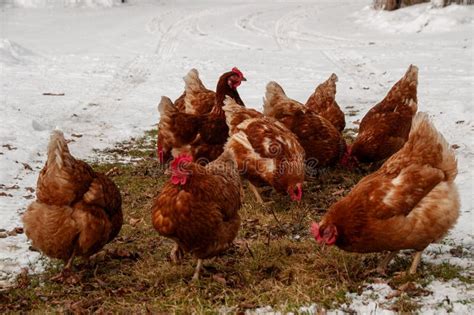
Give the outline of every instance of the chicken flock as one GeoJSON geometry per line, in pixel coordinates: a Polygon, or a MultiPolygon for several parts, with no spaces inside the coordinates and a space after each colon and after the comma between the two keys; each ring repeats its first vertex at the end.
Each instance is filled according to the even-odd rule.
{"type": "MultiPolygon", "coordinates": [[[[334,74],[316,88],[304,104],[288,97],[281,85],[274,81],[267,83],[262,112],[247,108],[237,89],[246,79],[240,69],[234,68],[219,77],[215,92],[206,88],[199,77],[198,71],[193,69],[184,77],[185,89],[181,96],[173,102],[163,95],[158,107],[160,118],[158,126],[157,155],[161,164],[169,165],[169,179],[160,190],[151,208],[152,224],[159,234],[176,242],[170,256],[173,262],[179,262],[186,252],[199,259],[192,279],[198,279],[204,258],[212,258],[230,247],[238,233],[241,220],[239,212],[243,202],[243,183],[247,183],[258,203],[264,206],[271,202],[261,196],[261,187],[270,187],[297,202],[302,201],[305,182],[324,168],[343,167],[350,171],[364,163],[378,162],[379,169],[360,180],[347,195],[331,205],[319,223],[313,222],[308,229],[318,244],[335,245],[345,251],[364,253],[375,252],[391,252],[380,264],[378,271],[383,272],[398,250],[410,249],[416,251],[409,273],[415,273],[423,250],[431,243],[441,239],[456,222],[459,215],[460,202],[456,186],[457,162],[453,151],[425,113],[417,112],[418,68],[411,64],[406,73],[390,90],[384,99],[370,110],[360,122],[358,135],[352,143],[347,143],[342,133],[346,125],[344,115],[335,98],[338,77],[334,74]]],[[[60,278],[70,271],[75,256],[90,257],[119,234],[123,220],[120,190],[106,175],[96,172],[85,162],[75,159],[70,153],[62,132],[55,130],[51,136],[46,164],[39,175],[35,201],[28,207],[23,219],[26,234],[34,246],[50,257],[64,260],[66,264],[60,278]]]]}

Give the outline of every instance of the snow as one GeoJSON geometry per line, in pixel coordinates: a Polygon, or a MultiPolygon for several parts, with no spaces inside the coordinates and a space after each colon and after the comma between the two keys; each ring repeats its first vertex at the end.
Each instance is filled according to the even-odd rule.
{"type": "MultiPolygon", "coordinates": [[[[353,117],[347,116],[348,127],[381,99],[412,63],[419,67],[419,110],[427,111],[450,143],[458,145],[459,174],[456,180],[461,195],[462,215],[443,243],[430,246],[422,258],[439,264],[445,261],[472,269],[472,254],[454,258],[448,250],[460,245],[469,254],[474,248],[474,208],[472,199],[474,159],[472,107],[473,103],[473,6],[451,6],[441,9],[422,4],[391,12],[369,10],[371,0],[220,1],[216,0],[194,1],[135,1],[83,0],[12,0],[0,2],[0,107],[2,118],[0,126],[0,192],[7,196],[0,196],[0,228],[8,231],[21,224],[20,215],[31,201],[30,187],[34,188],[38,172],[43,165],[50,131],[57,126],[72,140],[71,151],[80,158],[94,159],[93,149],[102,149],[153,128],[159,117],[156,108],[162,94],[174,98],[181,94],[183,86],[182,78],[192,66],[198,69],[205,84],[213,89],[219,74],[238,65],[249,81],[239,87],[240,95],[250,107],[261,109],[266,83],[271,80],[279,82],[291,98],[305,101],[316,85],[335,72],[339,76],[337,100],[342,107],[353,106],[360,111],[353,117]],[[42,93],[64,93],[64,96],[46,96],[42,93]],[[71,137],[73,133],[83,137],[71,137]]],[[[0,279],[5,279],[25,266],[35,266],[38,254],[30,251],[24,235],[0,239],[0,279]]],[[[442,293],[428,297],[424,303],[442,303],[443,294],[450,294],[450,301],[472,298],[474,293],[455,282],[439,283],[432,291],[442,293]]],[[[369,313],[379,306],[375,300],[362,303],[365,297],[354,297],[354,304],[361,313],[369,313]]],[[[462,303],[455,303],[455,311],[474,313],[472,303],[461,310],[462,303]]]]}
{"type": "Polygon", "coordinates": [[[9,7],[32,8],[42,8],[65,7],[109,7],[120,4],[122,0],[3,0],[0,4],[9,7]]]}
{"type": "Polygon", "coordinates": [[[424,5],[418,5],[407,7],[402,10],[390,11],[378,10],[374,10],[369,6],[360,12],[357,12],[358,18],[356,22],[393,33],[436,33],[449,32],[458,27],[472,27],[474,17],[472,14],[472,9],[467,6],[455,5],[451,5],[445,8],[437,9],[429,4],[424,5]]]}

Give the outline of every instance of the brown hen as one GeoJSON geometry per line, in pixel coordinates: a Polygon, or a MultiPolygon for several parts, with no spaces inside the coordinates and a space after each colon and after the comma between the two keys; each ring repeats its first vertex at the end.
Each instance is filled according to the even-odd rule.
{"type": "Polygon", "coordinates": [[[64,260],[66,264],[63,271],[68,271],[71,267],[75,256],[88,257],[97,252],[117,235],[121,228],[123,220],[121,205],[121,195],[116,185],[105,175],[94,171],[87,163],[75,159],[70,153],[62,132],[56,130],[52,133],[48,148],[48,156],[46,164],[40,173],[37,183],[36,200],[30,204],[23,217],[23,221],[26,235],[31,240],[33,245],[46,255],[50,257],[64,260]]]}
{"type": "Polygon", "coordinates": [[[186,154],[179,155],[171,164],[171,178],[164,186],[152,207],[152,223],[156,230],[162,235],[175,241],[176,245],[171,254],[172,261],[176,261],[180,258],[182,251],[189,252],[199,260],[192,280],[198,279],[203,259],[214,257],[228,248],[236,237],[240,224],[240,218],[238,211],[241,206],[241,194],[242,188],[235,162],[229,152],[224,152],[218,159],[205,166],[192,162],[192,157],[186,154]],[[215,193],[218,187],[220,192],[215,193]]]}
{"type": "Polygon", "coordinates": [[[223,100],[227,94],[237,100],[240,105],[245,106],[239,95],[237,89],[241,82],[246,80],[242,73],[236,68],[231,69],[233,70],[223,74],[219,79],[216,90],[215,101],[212,110],[208,113],[201,115],[185,113],[178,110],[171,102],[168,98],[162,98],[159,108],[161,119],[160,118],[159,132],[163,139],[163,143],[167,143],[172,149],[172,155],[176,156],[183,152],[187,152],[192,155],[194,160],[205,164],[215,159],[223,152],[223,148],[228,136],[228,127],[225,121],[225,116],[222,110],[223,100]]]}
{"type": "Polygon", "coordinates": [[[264,115],[275,118],[282,123],[295,134],[299,142],[304,149],[306,154],[306,163],[311,169],[315,169],[334,165],[342,158],[346,150],[346,144],[340,132],[325,118],[306,108],[300,103],[287,97],[281,86],[277,83],[273,81],[267,84],[264,102],[264,115]]]}
{"type": "Polygon", "coordinates": [[[338,77],[334,73],[324,82],[316,87],[315,91],[308,99],[306,103],[306,107],[331,122],[336,129],[340,132],[344,131],[345,125],[345,118],[344,114],[337,103],[335,99],[336,91],[336,84],[338,77]]]}
{"type": "Polygon", "coordinates": [[[413,249],[417,251],[409,273],[415,273],[423,251],[429,244],[442,238],[455,223],[459,215],[460,201],[454,180],[457,174],[457,163],[454,153],[444,138],[434,127],[425,113],[418,113],[415,117],[409,139],[401,149],[385,162],[379,170],[361,180],[346,197],[332,205],[319,224],[313,223],[312,232],[318,242],[336,246],[347,251],[365,253],[387,251],[393,252],[380,264],[379,271],[383,271],[398,250],[413,249]]]}
{"type": "Polygon", "coordinates": [[[302,187],[305,175],[304,162],[305,153],[294,134],[282,124],[270,117],[265,117],[258,112],[241,107],[232,99],[228,97],[223,108],[225,112],[231,135],[225,146],[225,150],[233,154],[241,174],[252,184],[251,188],[256,196],[258,202],[264,203],[255,186],[271,185],[276,191],[289,194],[292,200],[300,201],[302,196],[302,187]]]}
{"type": "MultiPolygon", "coordinates": [[[[207,89],[199,78],[199,72],[195,69],[191,69],[185,77],[183,78],[185,82],[185,90],[179,98],[175,100],[174,104],[178,111],[187,113],[200,115],[208,113],[214,105],[215,101],[215,92],[207,89]]],[[[166,163],[171,160],[172,156],[171,152],[172,148],[172,143],[162,133],[162,129],[158,125],[157,154],[161,164],[166,163]]]]}
{"type": "Polygon", "coordinates": [[[360,162],[376,162],[387,158],[399,150],[407,140],[410,131],[412,120],[417,110],[418,67],[411,65],[404,76],[396,83],[381,102],[368,111],[360,123],[358,135],[349,150],[351,156],[355,157],[360,162]]]}

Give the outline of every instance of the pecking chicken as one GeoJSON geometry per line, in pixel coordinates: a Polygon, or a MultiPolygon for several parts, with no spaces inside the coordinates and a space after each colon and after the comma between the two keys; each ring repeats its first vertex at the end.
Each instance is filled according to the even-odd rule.
{"type": "Polygon", "coordinates": [[[164,186],[152,207],[152,223],[156,230],[162,235],[173,240],[177,243],[171,253],[171,258],[174,262],[178,262],[182,256],[183,251],[190,253],[199,260],[192,280],[198,279],[203,259],[214,257],[228,248],[236,237],[240,224],[240,218],[238,211],[241,206],[242,188],[235,162],[229,152],[224,152],[219,158],[205,166],[192,162],[192,157],[185,153],[178,156],[171,163],[171,178],[164,186]],[[219,193],[216,193],[216,188],[219,188],[219,193]]]}
{"type": "Polygon", "coordinates": [[[223,152],[223,148],[228,136],[228,127],[225,121],[225,115],[222,109],[224,99],[227,95],[233,97],[241,106],[245,106],[237,91],[237,87],[246,80],[242,73],[237,68],[233,68],[232,71],[224,73],[220,78],[217,85],[214,105],[210,112],[202,115],[193,114],[181,112],[168,98],[163,97],[158,108],[161,117],[159,129],[164,142],[172,149],[172,155],[176,156],[184,152],[190,153],[195,161],[200,161],[206,163],[215,159],[223,152]]]}
{"type": "Polygon", "coordinates": [[[23,216],[24,229],[27,236],[32,242],[33,246],[37,248],[46,255],[50,257],[64,260],[66,264],[63,271],[57,278],[62,278],[71,268],[75,256],[87,257],[99,251],[104,245],[113,240],[120,230],[123,222],[123,216],[121,206],[121,196],[117,187],[106,175],[94,172],[92,168],[85,162],[75,159],[70,153],[62,132],[57,130],[52,133],[48,148],[48,156],[46,164],[40,173],[37,183],[36,200],[30,204],[23,216]]]}
{"type": "Polygon", "coordinates": [[[306,103],[306,107],[331,122],[336,129],[340,132],[344,131],[345,125],[345,118],[344,114],[337,103],[335,99],[336,91],[336,84],[338,77],[334,73],[324,82],[316,87],[315,91],[308,99],[306,103]]]}
{"type": "Polygon", "coordinates": [[[223,108],[231,131],[231,135],[225,146],[225,150],[233,154],[240,172],[252,184],[250,185],[259,203],[264,202],[255,186],[271,185],[278,192],[287,192],[292,200],[300,201],[302,197],[302,187],[305,175],[304,162],[305,153],[295,136],[282,124],[270,117],[265,117],[258,112],[241,107],[232,99],[228,97],[223,108]]]}
{"type": "Polygon", "coordinates": [[[355,157],[360,162],[376,162],[387,158],[399,150],[407,140],[410,131],[412,120],[417,110],[417,96],[418,74],[418,68],[411,64],[405,75],[395,84],[382,101],[371,109],[367,113],[360,123],[358,136],[348,150],[351,156],[355,157]]]}
{"type": "Polygon", "coordinates": [[[425,113],[418,113],[415,117],[408,141],[401,149],[385,162],[379,170],[363,178],[346,197],[332,205],[319,224],[313,223],[311,231],[318,243],[337,246],[346,251],[366,253],[371,252],[391,251],[390,255],[380,264],[378,271],[383,272],[390,261],[399,250],[410,249],[417,251],[409,272],[415,273],[421,258],[421,253],[429,244],[442,238],[455,223],[459,215],[460,201],[454,181],[457,174],[457,163],[454,153],[444,138],[434,127],[425,113]]]}
{"type": "Polygon", "coordinates": [[[296,135],[300,144],[304,148],[306,155],[306,163],[311,169],[315,169],[334,165],[340,161],[346,151],[346,144],[341,134],[328,120],[302,105],[301,103],[287,97],[281,86],[273,81],[267,84],[264,102],[264,114],[277,120],[283,124],[296,135]]]}

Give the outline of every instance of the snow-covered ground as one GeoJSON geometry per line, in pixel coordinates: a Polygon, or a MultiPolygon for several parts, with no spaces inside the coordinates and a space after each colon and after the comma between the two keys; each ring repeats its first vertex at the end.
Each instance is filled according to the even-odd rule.
{"type": "MultiPolygon", "coordinates": [[[[0,4],[0,116],[0,228],[9,231],[21,225],[20,216],[34,195],[28,188],[34,187],[37,175],[45,160],[45,151],[50,131],[58,125],[74,141],[70,148],[77,157],[92,158],[94,148],[103,148],[152,128],[159,118],[156,107],[161,95],[176,97],[182,92],[182,76],[192,67],[197,68],[207,86],[214,88],[218,75],[237,65],[249,80],[238,89],[247,104],[261,109],[266,82],[273,80],[280,82],[291,97],[305,101],[316,85],[334,72],[339,76],[337,100],[342,107],[353,106],[359,110],[357,117],[348,117],[349,126],[384,96],[393,83],[400,78],[411,62],[419,67],[419,110],[428,112],[450,143],[458,145],[459,174],[457,180],[462,200],[462,214],[456,226],[447,238],[446,246],[430,246],[423,258],[438,262],[447,261],[472,269],[473,258],[453,258],[448,251],[452,246],[461,246],[471,253],[474,248],[473,168],[474,160],[472,107],[473,103],[473,64],[474,6],[454,6],[436,10],[424,4],[392,12],[376,12],[370,9],[371,0],[211,1],[174,0],[162,1],[128,1],[124,4],[111,0],[2,0],[0,4]],[[49,96],[42,93],[64,93],[64,96],[49,96]]],[[[22,267],[33,264],[39,255],[29,251],[24,234],[0,239],[0,279],[22,267]]],[[[465,290],[455,283],[444,283],[431,290],[443,292],[424,299],[428,308],[441,302],[445,294],[452,301],[474,299],[472,287],[465,290]]],[[[378,305],[360,299],[359,310],[370,312],[378,305]]],[[[457,303],[456,312],[474,312],[474,307],[457,303]]]]}

